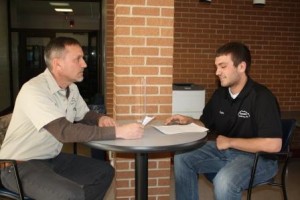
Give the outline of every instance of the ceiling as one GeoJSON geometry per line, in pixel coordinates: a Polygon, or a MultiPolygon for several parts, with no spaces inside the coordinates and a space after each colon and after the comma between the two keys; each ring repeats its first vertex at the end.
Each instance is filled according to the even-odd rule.
{"type": "Polygon", "coordinates": [[[25,15],[47,15],[49,16],[62,15],[62,13],[58,13],[54,11],[54,7],[49,4],[49,2],[67,2],[70,4],[70,8],[72,8],[74,12],[75,13],[73,13],[69,15],[82,16],[90,16],[92,17],[99,16],[99,1],[95,0],[77,1],[68,1],[55,0],[51,1],[47,0],[10,0],[11,2],[11,7],[15,6],[16,10],[17,13],[24,16],[25,15]]]}

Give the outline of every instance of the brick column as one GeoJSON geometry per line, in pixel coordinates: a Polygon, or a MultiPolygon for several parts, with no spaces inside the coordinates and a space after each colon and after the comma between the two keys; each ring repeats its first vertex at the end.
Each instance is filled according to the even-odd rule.
{"type": "MultiPolygon", "coordinates": [[[[114,102],[113,107],[113,115],[117,120],[125,119],[140,120],[144,114],[154,116],[158,119],[164,119],[171,114],[172,94],[172,89],[174,25],[174,0],[119,0],[114,2],[114,65],[113,98],[114,102]]],[[[167,152],[162,154],[154,154],[149,155],[149,199],[170,199],[170,156],[167,152]]],[[[119,153],[115,155],[114,163],[116,170],[116,199],[134,199],[134,158],[132,154],[123,154],[119,153]]]]}

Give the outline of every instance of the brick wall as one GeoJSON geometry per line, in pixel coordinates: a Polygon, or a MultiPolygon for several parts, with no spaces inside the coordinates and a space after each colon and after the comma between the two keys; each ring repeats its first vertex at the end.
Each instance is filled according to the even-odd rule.
{"type": "Polygon", "coordinates": [[[119,119],[128,119],[129,116],[134,119],[139,119],[145,114],[166,117],[170,112],[171,108],[170,104],[171,100],[172,84],[173,45],[173,6],[172,1],[165,1],[162,3],[157,0],[147,0],[125,1],[120,1],[115,5],[114,48],[114,115],[119,119]]]}
{"type": "Polygon", "coordinates": [[[197,0],[175,0],[174,51],[174,82],[190,82],[200,84],[204,86],[207,92],[206,99],[208,99],[217,86],[217,79],[215,75],[214,58],[214,53],[217,48],[224,43],[233,40],[238,40],[247,44],[252,52],[253,63],[250,75],[255,80],[269,87],[278,98],[282,111],[296,110],[300,111],[300,20],[300,0],[267,0],[265,6],[254,6],[251,0],[212,0],[212,3],[204,3],[197,0]]]}
{"type": "Polygon", "coordinates": [[[114,0],[107,0],[106,9],[106,38],[106,53],[105,51],[106,59],[106,75],[105,73],[106,81],[105,79],[106,86],[105,90],[106,110],[108,115],[112,115],[113,111],[113,86],[114,74],[113,76],[114,65],[113,61],[114,57],[114,47],[113,43],[114,33],[114,0]]]}
{"type": "MultiPolygon", "coordinates": [[[[300,110],[300,6],[300,0],[267,0],[265,6],[253,6],[252,0],[213,0],[211,4],[199,2],[199,0],[117,0],[107,0],[106,59],[107,65],[106,92],[107,112],[118,119],[138,119],[143,111],[143,102],[141,80],[145,77],[147,81],[147,106],[146,113],[162,118],[171,113],[171,82],[190,82],[202,85],[206,88],[206,99],[208,99],[217,86],[214,63],[214,53],[217,48],[224,43],[233,40],[238,40],[246,43],[252,51],[253,62],[250,75],[255,80],[264,84],[270,88],[278,98],[282,111],[300,110]],[[174,19],[174,30],[172,27],[174,19]]],[[[169,199],[169,178],[170,160],[167,155],[152,155],[149,164],[149,199],[169,199]],[[161,174],[157,178],[155,174],[161,174]]],[[[134,193],[134,166],[133,155],[127,154],[118,154],[114,163],[117,171],[116,178],[116,199],[133,199],[134,193]]]]}
{"type": "MultiPolygon", "coordinates": [[[[170,200],[170,178],[171,174],[170,167],[171,169],[170,154],[168,153],[155,154],[149,154],[148,173],[148,200],[170,200]]],[[[126,153],[119,153],[115,156],[114,163],[116,171],[115,182],[115,199],[127,199],[133,200],[135,195],[135,181],[134,177],[135,171],[134,155],[126,153]]]]}
{"type": "MultiPolygon", "coordinates": [[[[190,82],[202,85],[206,88],[206,99],[208,99],[217,86],[217,79],[215,75],[214,60],[214,53],[217,48],[224,43],[233,40],[238,40],[246,43],[252,52],[253,63],[250,75],[255,80],[269,87],[278,98],[282,111],[300,110],[300,35],[300,1],[296,0],[268,0],[265,6],[254,6],[251,0],[213,0],[212,3],[204,3],[197,0],[175,0],[174,35],[174,53],[173,76],[174,82],[190,82]]],[[[108,113],[112,113],[113,102],[112,99],[112,75],[113,43],[107,43],[107,57],[107,103],[108,113]]],[[[112,0],[108,0],[108,6],[107,38],[110,42],[113,37],[113,17],[112,0]]]]}
{"type": "MultiPolygon", "coordinates": [[[[165,1],[153,0],[119,0],[114,2],[112,11],[109,4],[110,14],[113,14],[113,59],[110,58],[109,72],[113,77],[108,78],[113,82],[108,82],[108,97],[112,99],[113,104],[108,109],[117,120],[130,119],[135,120],[139,120],[145,115],[153,115],[160,119],[165,119],[171,112],[172,93],[173,47],[174,41],[173,37],[174,21],[174,0],[169,0],[165,1]]],[[[170,191],[170,155],[153,154],[149,161],[149,189],[148,193],[149,199],[169,199],[170,191]]],[[[116,176],[115,180],[116,188],[116,199],[134,199],[134,160],[132,155],[117,153],[119,154],[115,154],[114,163],[116,170],[116,176]]],[[[109,31],[112,32],[111,26],[109,31]]]]}

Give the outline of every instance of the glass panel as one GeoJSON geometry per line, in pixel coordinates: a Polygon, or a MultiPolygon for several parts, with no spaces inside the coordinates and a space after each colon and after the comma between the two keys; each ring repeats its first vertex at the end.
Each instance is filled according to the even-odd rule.
{"type": "Polygon", "coordinates": [[[48,1],[22,0],[10,0],[11,27],[16,32],[11,34],[12,38],[12,60],[14,96],[25,82],[44,71],[45,67],[43,56],[45,45],[49,42],[50,38],[61,36],[67,36],[75,38],[81,43],[85,56],[84,56],[88,66],[85,70],[84,81],[78,84],[79,89],[83,97],[89,104],[99,102],[98,99],[102,99],[102,94],[99,90],[99,83],[103,82],[98,80],[104,79],[99,72],[98,47],[98,37],[100,9],[99,5],[100,1],[67,1],[75,12],[69,14],[54,12],[52,7],[48,1]],[[69,26],[72,19],[73,27],[69,26]]]}
{"type": "Polygon", "coordinates": [[[32,71],[33,74],[40,73],[38,72],[44,71],[45,67],[46,67],[43,56],[45,47],[50,40],[50,38],[48,37],[27,37],[26,42],[26,67],[27,69],[32,71]]]}

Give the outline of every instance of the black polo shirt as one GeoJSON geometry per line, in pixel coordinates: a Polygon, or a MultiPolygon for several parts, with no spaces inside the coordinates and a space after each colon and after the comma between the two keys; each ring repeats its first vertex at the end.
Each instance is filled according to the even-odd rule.
{"type": "Polygon", "coordinates": [[[208,128],[213,132],[217,134],[235,138],[249,138],[258,137],[277,138],[282,136],[282,133],[280,117],[280,112],[277,100],[270,90],[269,90],[264,86],[251,80],[249,77],[246,85],[235,99],[232,99],[227,87],[219,87],[214,93],[212,97],[206,105],[203,111],[203,115],[199,118],[205,125],[208,128]]]}

